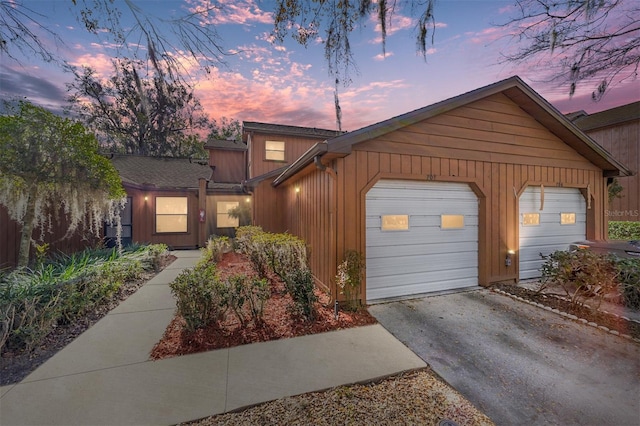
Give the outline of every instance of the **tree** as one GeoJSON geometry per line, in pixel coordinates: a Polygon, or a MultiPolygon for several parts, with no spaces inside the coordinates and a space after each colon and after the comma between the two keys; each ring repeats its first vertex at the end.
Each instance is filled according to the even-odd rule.
{"type": "Polygon", "coordinates": [[[209,140],[219,139],[226,140],[233,140],[238,141],[242,140],[242,127],[240,122],[235,119],[230,119],[226,117],[222,117],[219,121],[213,119],[209,125],[209,129],[210,131],[207,138],[209,140]]]}
{"type": "MultiPolygon", "coordinates": [[[[148,10],[144,10],[133,0],[125,0],[116,4],[113,0],[68,0],[69,10],[91,35],[98,40],[118,47],[117,57],[147,60],[159,71],[162,62],[169,80],[184,81],[185,71],[184,63],[198,63],[207,73],[212,66],[224,63],[225,52],[215,26],[211,25],[202,25],[202,19],[224,7],[223,2],[210,2],[205,6],[194,7],[182,12],[179,9],[173,17],[156,17],[148,10]]],[[[27,0],[0,0],[0,52],[19,62],[21,56],[28,58],[36,56],[48,62],[66,63],[66,59],[60,56],[51,46],[64,45],[64,40],[53,30],[54,26],[47,24],[47,16],[37,12],[27,0]],[[42,38],[42,34],[52,39],[53,44],[42,38]]]]}
{"type": "Polygon", "coordinates": [[[68,221],[67,236],[72,234],[81,222],[89,218],[89,229],[97,235],[104,220],[117,222],[120,210],[126,201],[125,193],[117,172],[109,160],[98,154],[98,144],[95,136],[87,131],[81,123],[57,116],[46,110],[26,102],[20,102],[17,107],[8,107],[15,115],[0,116],[0,201],[7,209],[11,218],[22,225],[18,261],[19,267],[28,265],[30,246],[34,229],[40,227],[43,233],[50,229],[62,209],[68,221]]]}
{"type": "MultiPolygon", "coordinates": [[[[275,9],[274,22],[275,26],[274,33],[276,40],[283,41],[286,36],[291,33],[294,40],[305,46],[321,37],[325,50],[325,58],[328,64],[330,75],[336,79],[336,84],[349,84],[351,70],[357,70],[351,49],[350,35],[359,24],[369,18],[371,14],[375,14],[381,30],[382,48],[384,53],[388,25],[393,14],[400,6],[398,1],[377,0],[334,1],[320,0],[278,0],[275,9]],[[324,35],[320,37],[320,30],[325,27],[324,35]]],[[[435,27],[434,8],[435,0],[409,0],[405,7],[411,10],[412,14],[419,16],[416,22],[416,43],[418,51],[426,58],[428,40],[430,35],[432,44],[435,27]]]]}
{"type": "Polygon", "coordinates": [[[539,61],[540,69],[554,69],[552,79],[561,79],[569,83],[569,94],[573,95],[579,82],[595,83],[596,87],[592,93],[593,100],[599,101],[616,79],[623,80],[637,77],[640,60],[640,2],[633,0],[516,0],[517,15],[503,25],[513,30],[513,37],[523,45],[514,53],[504,55],[507,61],[518,63],[539,61]]]}
{"type": "Polygon", "coordinates": [[[203,157],[204,150],[198,134],[206,128],[208,121],[198,100],[187,86],[177,81],[172,82],[164,80],[164,74],[153,69],[142,75],[145,63],[126,59],[113,59],[115,74],[107,79],[100,79],[91,68],[84,68],[76,73],[75,81],[67,86],[72,93],[69,99],[73,110],[80,115],[89,127],[97,132],[102,145],[118,152],[151,156],[194,157],[203,157]]]}

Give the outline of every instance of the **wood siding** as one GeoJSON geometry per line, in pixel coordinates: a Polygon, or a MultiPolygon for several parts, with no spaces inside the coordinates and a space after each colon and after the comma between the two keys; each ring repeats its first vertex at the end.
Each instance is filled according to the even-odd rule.
{"type": "Polygon", "coordinates": [[[221,183],[238,183],[247,179],[246,172],[246,151],[213,149],[209,149],[209,166],[216,166],[213,175],[213,181],[221,183]]]}
{"type": "Polygon", "coordinates": [[[171,248],[193,248],[198,246],[198,231],[199,227],[198,214],[199,209],[198,202],[198,198],[195,191],[190,192],[184,191],[148,191],[129,188],[125,188],[129,197],[132,197],[132,229],[133,241],[139,243],[163,243],[167,245],[171,248]],[[183,197],[188,196],[188,224],[186,233],[155,233],[155,213],[156,197],[183,197]]]}
{"type": "Polygon", "coordinates": [[[327,173],[318,171],[291,179],[282,190],[287,199],[287,227],[306,240],[316,253],[311,262],[316,277],[335,294],[334,278],[336,271],[336,263],[342,260],[345,250],[354,249],[365,254],[365,199],[367,191],[380,179],[405,179],[468,183],[479,197],[479,284],[518,279],[518,196],[529,185],[577,187],[590,198],[587,229],[587,238],[603,238],[605,234],[604,200],[606,189],[601,170],[564,143],[504,95],[498,94],[354,146],[352,153],[343,158],[335,158],[330,165],[337,174],[334,188],[327,173]],[[335,190],[335,224],[327,217],[321,217],[331,202],[335,190]],[[504,260],[508,250],[515,250],[516,254],[510,267],[505,266],[504,260]],[[302,188],[297,196],[292,190],[296,185],[302,188]],[[331,233],[337,237],[331,240],[331,233]]]}
{"type": "MultiPolygon", "coordinates": [[[[53,254],[58,252],[69,253],[82,250],[88,247],[92,247],[98,244],[101,240],[101,236],[96,236],[89,232],[81,223],[76,233],[68,238],[64,238],[68,226],[68,222],[62,218],[61,223],[54,224],[52,233],[46,233],[42,239],[40,229],[36,228],[33,233],[32,238],[39,244],[46,243],[50,243],[49,253],[53,254]]],[[[15,221],[10,218],[5,206],[0,205],[0,270],[6,268],[12,268],[17,265],[18,253],[22,227],[15,221]]],[[[35,255],[33,247],[31,249],[31,256],[35,255]]],[[[64,218],[63,212],[60,212],[60,217],[64,218]]]]}
{"type": "Polygon", "coordinates": [[[632,170],[636,174],[630,177],[618,178],[619,183],[623,187],[622,198],[617,198],[613,200],[607,211],[607,219],[617,221],[640,221],[640,120],[635,120],[618,125],[587,131],[588,135],[606,149],[612,156],[632,170]]]}
{"type": "Polygon", "coordinates": [[[301,137],[272,135],[257,133],[251,133],[248,141],[249,161],[249,178],[257,177],[294,162],[312,146],[316,143],[322,141],[322,139],[301,137]],[[285,161],[279,161],[265,160],[265,141],[281,141],[285,142],[285,161]]]}

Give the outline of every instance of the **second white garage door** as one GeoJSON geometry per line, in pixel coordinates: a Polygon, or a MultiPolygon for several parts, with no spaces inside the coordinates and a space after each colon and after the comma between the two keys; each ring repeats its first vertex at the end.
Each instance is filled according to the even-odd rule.
{"type": "Polygon", "coordinates": [[[478,285],[478,199],[467,184],[392,180],[381,180],[366,195],[366,299],[371,300],[474,286],[478,285]]]}
{"type": "Polygon", "coordinates": [[[536,278],[541,276],[541,267],[544,261],[540,254],[545,256],[557,250],[567,250],[570,243],[586,239],[586,200],[578,188],[567,188],[545,187],[543,191],[540,186],[531,186],[526,188],[519,201],[520,219],[519,238],[520,244],[519,263],[520,279],[536,278]]]}

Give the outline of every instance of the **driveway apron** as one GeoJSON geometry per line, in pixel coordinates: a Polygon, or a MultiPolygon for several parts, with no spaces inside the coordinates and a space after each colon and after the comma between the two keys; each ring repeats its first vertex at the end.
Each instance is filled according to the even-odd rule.
{"type": "Polygon", "coordinates": [[[369,306],[369,310],[384,327],[416,353],[442,377],[499,425],[533,425],[554,424],[577,425],[640,425],[640,344],[570,320],[553,313],[484,289],[369,306]]]}

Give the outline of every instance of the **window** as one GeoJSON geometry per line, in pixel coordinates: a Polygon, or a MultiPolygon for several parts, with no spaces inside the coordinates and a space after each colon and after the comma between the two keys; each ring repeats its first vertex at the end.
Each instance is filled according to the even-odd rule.
{"type": "Polygon", "coordinates": [[[576,213],[571,212],[573,213],[561,213],[561,225],[571,225],[576,223],[576,213]]]}
{"type": "Polygon", "coordinates": [[[442,214],[441,217],[441,229],[460,229],[464,228],[464,215],[446,215],[442,214]]]}
{"type": "Polygon", "coordinates": [[[540,223],[540,217],[539,213],[524,213],[523,216],[522,222],[523,226],[538,226],[540,223]]]}
{"type": "Polygon", "coordinates": [[[281,141],[266,141],[265,150],[265,159],[275,161],[285,161],[285,142],[281,141]]]}
{"type": "Polygon", "coordinates": [[[239,219],[229,216],[229,211],[239,206],[239,202],[235,201],[236,202],[221,201],[223,202],[217,202],[217,228],[234,228],[239,226],[239,219]]]}
{"type": "Polygon", "coordinates": [[[384,231],[388,231],[409,230],[409,215],[382,215],[381,218],[381,229],[384,231]]]}
{"type": "Polygon", "coordinates": [[[187,232],[188,206],[188,197],[156,197],[156,233],[172,233],[187,232]]]}

